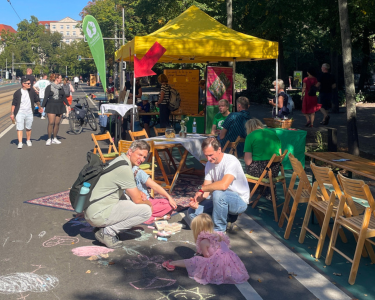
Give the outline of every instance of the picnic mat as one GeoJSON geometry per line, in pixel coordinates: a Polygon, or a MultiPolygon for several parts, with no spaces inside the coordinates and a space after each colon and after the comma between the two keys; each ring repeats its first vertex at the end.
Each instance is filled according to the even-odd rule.
{"type": "MultiPolygon", "coordinates": [[[[176,211],[184,210],[188,206],[189,202],[189,198],[194,196],[195,192],[197,191],[197,187],[203,183],[203,180],[196,176],[182,174],[180,175],[176,185],[171,195],[172,195],[178,206],[176,211]]],[[[35,199],[26,201],[24,203],[50,207],[54,208],[67,210],[70,211],[74,211],[70,203],[69,196],[69,191],[65,191],[59,193],[35,199]]],[[[159,198],[159,195],[155,195],[155,198],[159,198]]]]}

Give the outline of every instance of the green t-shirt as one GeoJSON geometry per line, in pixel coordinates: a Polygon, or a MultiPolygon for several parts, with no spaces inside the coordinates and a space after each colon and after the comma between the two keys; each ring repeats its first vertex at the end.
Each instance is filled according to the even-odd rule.
{"type": "Polygon", "coordinates": [[[252,153],[252,161],[266,161],[270,160],[274,153],[275,154],[280,155],[279,149],[281,149],[281,142],[279,138],[275,132],[265,128],[266,129],[258,129],[254,131],[247,135],[245,142],[244,148],[244,152],[248,152],[252,153]]]}
{"type": "Polygon", "coordinates": [[[224,116],[220,113],[217,113],[214,117],[213,121],[213,125],[216,125],[216,129],[218,130],[222,130],[223,128],[222,126],[224,122],[227,117],[228,116],[224,116]]]}

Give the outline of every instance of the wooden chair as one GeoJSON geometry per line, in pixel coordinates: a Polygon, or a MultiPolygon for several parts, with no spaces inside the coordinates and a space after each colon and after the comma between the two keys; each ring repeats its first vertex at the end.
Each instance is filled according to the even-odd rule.
{"type": "MultiPolygon", "coordinates": [[[[301,230],[299,239],[299,243],[303,244],[307,231],[319,240],[316,248],[315,257],[320,258],[329,225],[330,219],[335,217],[339,204],[339,200],[342,194],[341,190],[333,172],[330,168],[324,167],[317,167],[313,162],[310,165],[316,179],[313,185],[301,230]],[[319,236],[312,231],[308,227],[308,226],[312,210],[313,208],[315,212],[319,212],[324,216],[319,236]],[[331,184],[334,190],[329,194],[324,184],[331,184]]],[[[341,238],[344,243],[348,242],[342,229],[341,228],[339,232],[341,238]]]]}
{"type": "Polygon", "coordinates": [[[333,251],[335,251],[352,263],[352,265],[348,281],[352,286],[355,282],[361,257],[362,250],[365,246],[373,264],[375,261],[375,254],[371,245],[371,244],[375,245],[375,242],[369,239],[375,237],[375,219],[374,215],[375,209],[375,201],[368,186],[361,180],[356,180],[347,178],[340,174],[337,175],[341,186],[345,192],[340,198],[339,207],[337,211],[334,225],[329,245],[326,259],[325,261],[326,265],[330,265],[332,261],[333,251]],[[344,227],[358,236],[357,245],[353,259],[351,259],[335,247],[337,238],[339,227],[344,227]],[[359,215],[354,205],[352,197],[355,197],[368,202],[369,206],[363,215],[359,215]],[[345,205],[348,205],[352,212],[352,217],[344,217],[344,211],[345,205]]]}
{"type": "Polygon", "coordinates": [[[130,136],[133,142],[134,141],[139,139],[148,138],[149,138],[147,133],[145,129],[142,129],[144,130],[134,132],[133,130],[133,132],[130,130],[128,131],[130,136]]]}
{"type": "Polygon", "coordinates": [[[250,199],[254,195],[256,191],[259,186],[263,186],[263,190],[256,199],[253,203],[252,208],[255,208],[257,204],[265,189],[268,187],[270,188],[275,219],[276,223],[278,221],[278,217],[275,194],[274,184],[281,182],[283,186],[284,194],[284,198],[286,195],[286,183],[283,165],[282,166],[282,162],[286,155],[288,151],[286,149],[283,154],[279,156],[275,154],[273,155],[259,178],[246,174],[247,181],[250,183],[255,183],[255,187],[251,190],[250,199]],[[280,163],[280,167],[281,175],[274,178],[273,179],[271,167],[272,163],[280,163]],[[264,178],[266,174],[268,174],[268,178],[264,178]]]}
{"type": "MultiPolygon", "coordinates": [[[[160,150],[161,153],[162,151],[164,158],[164,160],[168,169],[168,172],[171,173],[171,172],[170,166],[171,162],[176,171],[177,169],[177,167],[175,162],[169,149],[164,149],[166,150],[160,150]],[[167,158],[169,157],[169,159],[167,158]],[[168,157],[167,156],[168,154],[168,157]]],[[[157,137],[157,136],[165,134],[166,128],[158,128],[154,127],[155,136],[157,137]]],[[[182,157],[182,152],[180,151],[180,147],[177,147],[180,154],[180,157],[182,157]]]]}
{"type": "Polygon", "coordinates": [[[298,205],[302,203],[306,203],[309,201],[311,190],[311,186],[310,182],[300,161],[290,154],[288,156],[292,166],[293,172],[283,207],[280,217],[279,223],[279,227],[282,227],[285,219],[287,219],[287,226],[284,235],[284,239],[289,239],[290,233],[292,228],[298,205]],[[292,196],[293,202],[292,209],[288,215],[290,200],[292,196]],[[298,177],[299,181],[296,190],[294,187],[298,177]]]}
{"type": "Polygon", "coordinates": [[[109,132],[108,131],[104,134],[98,135],[96,135],[92,133],[91,135],[95,145],[93,152],[94,154],[98,154],[103,163],[105,163],[110,160],[112,160],[117,157],[118,157],[119,153],[118,152],[111,136],[109,132]],[[98,143],[98,141],[106,141],[104,140],[108,140],[109,146],[107,152],[108,153],[103,153],[103,152],[98,143]]]}
{"type": "Polygon", "coordinates": [[[234,142],[227,141],[222,150],[222,152],[225,152],[227,148],[231,148],[230,149],[228,153],[233,155],[238,158],[237,147],[239,143],[244,143],[245,141],[245,139],[244,139],[239,136],[238,136],[234,142]]]}

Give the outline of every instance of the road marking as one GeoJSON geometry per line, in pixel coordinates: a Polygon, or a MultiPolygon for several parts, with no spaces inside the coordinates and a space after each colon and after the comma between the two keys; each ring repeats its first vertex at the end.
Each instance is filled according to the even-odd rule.
{"type": "Polygon", "coordinates": [[[321,300],[348,300],[352,299],[326,278],[307,263],[301,258],[290,250],[249,216],[243,213],[236,223],[239,227],[253,240],[269,255],[281,265],[285,269],[290,273],[294,273],[299,276],[293,277],[297,280],[316,297],[321,300]],[[250,229],[252,232],[250,235],[250,229]]]}
{"type": "Polygon", "coordinates": [[[1,138],[9,131],[15,126],[15,124],[11,124],[9,127],[0,133],[0,138],[1,138]]]}

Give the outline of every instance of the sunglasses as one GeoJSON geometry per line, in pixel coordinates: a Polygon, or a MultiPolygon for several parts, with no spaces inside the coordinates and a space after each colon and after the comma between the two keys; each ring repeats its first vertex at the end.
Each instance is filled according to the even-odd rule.
{"type": "Polygon", "coordinates": [[[30,83],[23,83],[29,85],[32,83],[28,82],[30,83]]]}

